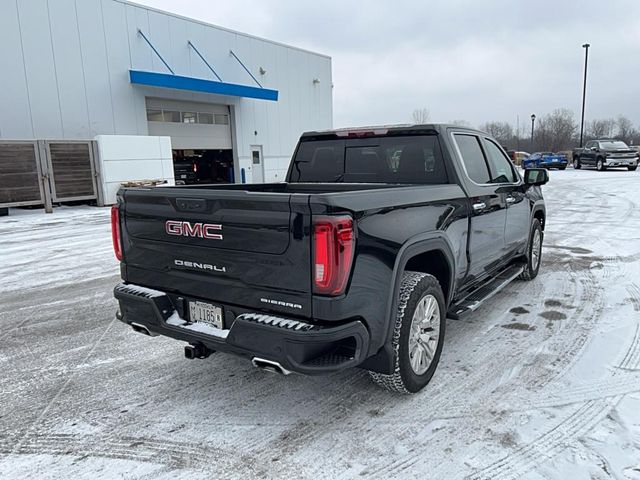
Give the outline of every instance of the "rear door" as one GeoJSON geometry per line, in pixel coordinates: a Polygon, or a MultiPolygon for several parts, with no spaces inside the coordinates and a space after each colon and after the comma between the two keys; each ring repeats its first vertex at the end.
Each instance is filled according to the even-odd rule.
{"type": "Polygon", "coordinates": [[[231,304],[282,311],[294,315],[310,315],[311,278],[310,269],[310,215],[307,195],[299,194],[256,192],[218,188],[172,188],[128,189],[124,191],[124,226],[123,237],[125,280],[161,290],[231,304]]]}
{"type": "Polygon", "coordinates": [[[470,199],[471,207],[469,242],[469,262],[468,281],[472,282],[484,277],[502,263],[505,249],[505,241],[504,232],[506,221],[506,195],[500,192],[500,185],[491,183],[491,175],[480,137],[474,134],[466,132],[453,132],[454,144],[464,170],[464,183],[470,199]]]}

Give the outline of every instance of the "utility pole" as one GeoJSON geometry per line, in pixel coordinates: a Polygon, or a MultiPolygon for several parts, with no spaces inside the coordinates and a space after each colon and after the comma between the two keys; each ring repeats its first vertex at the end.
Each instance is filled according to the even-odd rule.
{"type": "Polygon", "coordinates": [[[585,110],[586,96],[587,69],[588,63],[588,52],[590,44],[586,43],[581,46],[586,49],[585,50],[584,78],[583,85],[582,111],[581,116],[580,139],[580,146],[582,149],[583,143],[584,121],[585,110]]]}

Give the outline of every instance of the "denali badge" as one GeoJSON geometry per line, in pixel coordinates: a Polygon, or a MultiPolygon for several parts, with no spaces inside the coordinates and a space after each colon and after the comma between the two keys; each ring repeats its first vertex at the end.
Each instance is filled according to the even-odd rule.
{"type": "Polygon", "coordinates": [[[218,272],[226,272],[226,267],[220,267],[215,265],[203,263],[195,262],[188,261],[175,259],[173,263],[177,266],[199,269],[204,270],[208,270],[218,272]]]}
{"type": "Polygon", "coordinates": [[[292,308],[297,309],[302,309],[302,305],[278,300],[264,298],[260,298],[260,302],[275,305],[292,308]]]}
{"type": "Polygon", "coordinates": [[[223,240],[223,235],[219,233],[212,233],[223,229],[221,224],[195,223],[191,223],[187,221],[183,221],[167,220],[165,223],[165,232],[170,235],[196,237],[215,240],[223,240]]]}

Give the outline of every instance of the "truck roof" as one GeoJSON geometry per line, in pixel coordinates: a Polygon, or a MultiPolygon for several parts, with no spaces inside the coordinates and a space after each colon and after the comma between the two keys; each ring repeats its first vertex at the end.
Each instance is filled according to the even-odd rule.
{"type": "Polygon", "coordinates": [[[326,137],[373,136],[381,136],[390,133],[413,133],[422,132],[439,133],[447,128],[454,128],[467,131],[479,133],[483,133],[476,129],[452,124],[440,123],[432,123],[428,124],[400,124],[353,127],[348,127],[335,129],[304,132],[301,137],[326,137]]]}

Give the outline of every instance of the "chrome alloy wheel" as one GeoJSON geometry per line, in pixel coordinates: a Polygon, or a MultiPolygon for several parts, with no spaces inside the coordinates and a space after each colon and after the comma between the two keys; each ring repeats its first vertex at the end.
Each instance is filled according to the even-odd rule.
{"type": "Polygon", "coordinates": [[[535,229],[533,233],[532,245],[531,254],[532,255],[531,262],[531,266],[534,271],[538,268],[540,261],[541,255],[542,241],[542,237],[540,229],[535,229]]]}
{"type": "Polygon", "coordinates": [[[437,300],[433,295],[426,295],[419,302],[416,308],[412,319],[411,328],[409,335],[409,349],[410,363],[413,371],[418,375],[422,375],[427,371],[433,360],[437,348],[440,331],[441,314],[437,300]]]}

